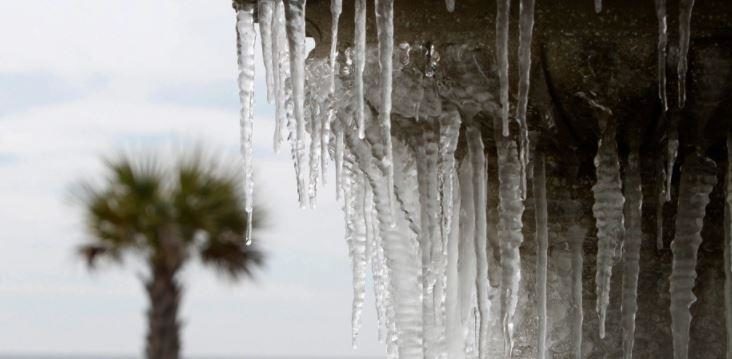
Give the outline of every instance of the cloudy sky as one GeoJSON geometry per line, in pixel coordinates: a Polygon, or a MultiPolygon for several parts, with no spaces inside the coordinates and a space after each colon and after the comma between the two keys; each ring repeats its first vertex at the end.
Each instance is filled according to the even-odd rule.
{"type": "MultiPolygon", "coordinates": [[[[74,248],[84,240],[78,209],[69,200],[69,187],[76,179],[93,177],[99,173],[99,156],[122,150],[204,141],[234,154],[238,144],[238,105],[236,83],[234,16],[229,0],[25,0],[0,2],[0,240],[0,353],[76,353],[139,354],[143,345],[145,297],[139,279],[141,268],[134,265],[89,273],[74,255],[74,248]]],[[[194,265],[186,270],[183,278],[187,286],[182,311],[184,322],[184,352],[188,355],[300,355],[341,357],[380,355],[384,351],[375,338],[373,304],[367,302],[364,327],[357,351],[350,348],[350,267],[343,235],[342,215],[331,186],[322,191],[316,211],[297,209],[293,171],[286,152],[276,156],[271,149],[273,109],[265,103],[262,66],[258,70],[255,136],[255,157],[258,199],[270,213],[270,226],[258,239],[270,256],[267,270],[259,274],[257,281],[232,284],[194,265]]]]}

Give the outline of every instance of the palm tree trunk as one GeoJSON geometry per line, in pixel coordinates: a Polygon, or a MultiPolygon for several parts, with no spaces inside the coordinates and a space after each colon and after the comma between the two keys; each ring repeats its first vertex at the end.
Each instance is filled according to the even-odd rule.
{"type": "Polygon", "coordinates": [[[176,278],[177,270],[171,270],[165,266],[152,264],[152,278],[145,284],[150,303],[150,307],[147,313],[148,319],[148,329],[146,347],[146,359],[178,359],[180,350],[180,324],[178,318],[178,312],[181,294],[181,287],[176,278]]]}

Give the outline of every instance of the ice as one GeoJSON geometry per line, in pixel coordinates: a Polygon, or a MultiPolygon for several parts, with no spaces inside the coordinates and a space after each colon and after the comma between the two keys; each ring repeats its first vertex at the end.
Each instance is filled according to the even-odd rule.
{"type": "Polygon", "coordinates": [[[537,359],[545,359],[547,354],[546,338],[547,332],[547,260],[548,242],[546,185],[545,172],[545,161],[543,153],[537,153],[534,157],[533,177],[536,226],[536,240],[537,244],[536,249],[537,253],[536,302],[539,320],[538,327],[537,359]]]}
{"type": "Polygon", "coordinates": [[[460,318],[463,328],[463,335],[464,339],[470,338],[469,329],[473,327],[470,322],[473,317],[473,309],[475,308],[473,300],[476,294],[476,276],[477,272],[476,265],[476,253],[474,244],[475,238],[475,215],[473,179],[473,174],[472,163],[468,158],[460,164],[458,173],[459,179],[460,195],[461,199],[459,215],[460,220],[459,225],[460,242],[458,246],[459,252],[458,270],[460,318]]]}
{"type": "Polygon", "coordinates": [[[343,180],[343,172],[344,150],[344,135],[342,126],[337,126],[335,132],[336,130],[335,157],[335,164],[336,186],[336,198],[339,200],[342,192],[343,180]]]}
{"type": "Polygon", "coordinates": [[[352,341],[355,348],[360,325],[361,315],[365,297],[365,284],[368,259],[366,251],[367,239],[366,233],[367,229],[365,220],[367,213],[365,203],[366,198],[365,191],[365,179],[360,171],[354,164],[349,162],[346,167],[347,175],[344,181],[344,211],[346,218],[346,238],[352,263],[353,285],[352,320],[352,341]]]}
{"type": "Polygon", "coordinates": [[[437,277],[439,273],[438,265],[442,251],[439,233],[439,190],[437,178],[438,140],[434,126],[427,126],[418,137],[418,146],[416,152],[421,229],[419,237],[420,241],[422,272],[422,294],[424,337],[424,350],[425,358],[435,358],[439,334],[435,308],[438,303],[434,300],[436,292],[437,277]]]}
{"type": "Polygon", "coordinates": [[[275,96],[274,75],[273,71],[274,67],[272,43],[273,43],[272,31],[275,2],[274,0],[258,0],[258,13],[257,15],[259,23],[263,59],[266,75],[267,97],[268,104],[273,102],[275,96]]]}
{"type": "Polygon", "coordinates": [[[254,188],[253,177],[252,154],[253,113],[254,95],[254,72],[255,68],[254,55],[254,50],[256,39],[256,34],[254,24],[254,5],[250,4],[240,5],[237,11],[237,22],[236,27],[237,31],[238,69],[239,73],[238,77],[239,93],[241,107],[240,116],[241,140],[241,151],[243,160],[244,176],[243,181],[245,192],[244,202],[247,218],[246,243],[251,244],[251,228],[253,208],[253,194],[254,188]]]}
{"type": "Polygon", "coordinates": [[[667,187],[667,176],[664,162],[659,160],[658,169],[658,175],[656,181],[657,190],[656,217],[656,246],[657,250],[662,250],[664,247],[663,235],[664,231],[663,227],[664,221],[664,205],[666,201],[666,194],[669,190],[667,187]]]}
{"type": "Polygon", "coordinates": [[[394,182],[391,129],[392,87],[392,72],[394,33],[393,14],[393,0],[375,0],[376,23],[378,40],[381,96],[381,105],[379,113],[379,117],[384,143],[384,150],[382,164],[386,171],[386,185],[388,190],[389,206],[393,211],[394,202],[393,193],[394,182]]]}
{"type": "Polygon", "coordinates": [[[642,239],[642,195],[640,167],[639,139],[631,140],[631,147],[626,166],[623,187],[626,200],[626,230],[623,245],[622,257],[623,261],[621,320],[623,340],[623,359],[632,359],[635,332],[635,323],[637,308],[638,285],[640,250],[642,239]]]}
{"type": "Polygon", "coordinates": [[[510,357],[513,349],[514,316],[518,300],[518,294],[521,275],[521,262],[519,248],[523,241],[522,226],[522,218],[524,207],[520,192],[521,180],[520,162],[516,142],[506,138],[500,138],[497,143],[499,190],[499,222],[498,229],[501,264],[501,310],[505,357],[510,357]]]}
{"type": "Polygon", "coordinates": [[[597,301],[596,308],[599,318],[599,331],[601,339],[605,337],[605,325],[606,313],[610,298],[610,285],[613,265],[618,259],[624,228],[623,207],[625,202],[621,189],[621,184],[617,144],[615,138],[616,129],[612,119],[601,118],[601,136],[598,146],[597,154],[594,160],[596,171],[597,182],[592,188],[594,195],[593,214],[596,220],[598,244],[596,276],[596,287],[597,301]]]}
{"type": "Polygon", "coordinates": [[[520,5],[519,49],[519,71],[518,94],[517,113],[516,117],[519,124],[520,131],[519,135],[521,170],[521,190],[522,198],[526,199],[527,183],[527,168],[529,161],[529,146],[528,126],[526,117],[530,84],[532,34],[533,33],[535,0],[521,0],[520,5]]]}
{"type": "MultiPolygon", "coordinates": [[[[459,264],[460,236],[459,227],[460,211],[455,211],[450,213],[449,227],[447,227],[448,233],[448,239],[447,252],[448,256],[446,286],[447,290],[446,299],[446,330],[447,352],[449,359],[465,359],[462,315],[462,311],[460,299],[460,281],[459,264]]],[[[453,208],[460,208],[461,204],[460,191],[455,191],[451,196],[452,201],[448,205],[453,208]]],[[[458,177],[450,174],[449,178],[451,191],[459,187],[458,177]]]]}
{"type": "Polygon", "coordinates": [[[600,13],[602,10],[602,0],[594,0],[594,8],[596,13],[600,13]]]}
{"type": "Polygon", "coordinates": [[[289,76],[289,53],[288,46],[286,38],[284,6],[283,1],[279,0],[274,2],[272,29],[272,48],[273,56],[272,60],[273,70],[272,68],[275,97],[275,130],[273,142],[274,151],[279,153],[280,147],[283,141],[283,130],[287,125],[287,101],[289,97],[287,83],[289,76]]]}
{"type": "Polygon", "coordinates": [[[657,51],[658,61],[657,59],[658,73],[658,90],[659,98],[662,102],[664,110],[668,109],[667,93],[666,86],[666,72],[667,50],[668,39],[667,26],[667,21],[666,0],[655,0],[655,5],[658,24],[658,34],[657,51]]]}
{"type": "Polygon", "coordinates": [[[448,12],[454,12],[455,6],[455,0],[446,0],[446,8],[448,12]]]}
{"type": "MultiPolygon", "coordinates": [[[[298,182],[303,185],[303,189],[308,188],[305,174],[306,156],[306,123],[304,106],[305,98],[305,10],[306,0],[289,0],[285,2],[285,8],[287,36],[289,47],[292,95],[294,116],[297,124],[295,140],[298,171],[298,182]]],[[[309,202],[308,196],[301,196],[301,206],[307,206],[309,202]]]]}
{"type": "Polygon", "coordinates": [[[478,301],[478,310],[480,314],[478,351],[480,358],[485,358],[488,352],[488,337],[490,305],[488,294],[489,289],[488,274],[487,237],[487,165],[481,133],[475,126],[470,126],[466,131],[468,151],[473,173],[472,190],[473,205],[474,217],[474,237],[473,241],[476,260],[476,286],[478,301]]]}
{"type": "Polygon", "coordinates": [[[586,231],[582,226],[575,224],[570,227],[567,235],[571,253],[572,263],[572,280],[571,295],[572,299],[571,303],[573,315],[571,324],[572,326],[572,351],[574,359],[582,359],[582,337],[583,333],[582,329],[583,321],[583,284],[582,277],[584,252],[583,247],[586,231]]]}
{"type": "Polygon", "coordinates": [[[694,0],[679,0],[679,51],[677,67],[678,81],[678,108],[684,108],[686,100],[686,80],[688,65],[687,57],[689,48],[690,39],[692,8],[693,10],[694,0]]]}
{"type": "Polygon", "coordinates": [[[342,0],[331,0],[330,8],[331,14],[331,37],[330,58],[329,56],[331,74],[330,91],[331,96],[333,96],[335,91],[336,56],[337,52],[338,36],[338,30],[339,18],[342,11],[342,0]]]}
{"type": "Polygon", "coordinates": [[[503,136],[509,136],[509,130],[509,59],[508,55],[509,35],[510,0],[497,0],[496,31],[496,52],[498,68],[498,74],[500,86],[500,100],[501,110],[502,130],[503,136]]]}
{"type": "Polygon", "coordinates": [[[356,108],[355,113],[357,121],[359,138],[363,139],[365,135],[365,125],[364,112],[365,100],[363,75],[366,59],[366,6],[366,0],[355,0],[355,20],[354,43],[354,90],[355,104],[356,108]]]}
{"type": "Polygon", "coordinates": [[[671,248],[673,255],[672,272],[670,280],[672,331],[674,359],[688,359],[689,339],[689,334],[691,319],[690,307],[696,300],[693,290],[696,278],[697,252],[702,241],[701,232],[710,193],[716,183],[716,166],[714,162],[698,153],[692,153],[686,157],[681,173],[675,229],[675,237],[671,244],[671,248]]]}

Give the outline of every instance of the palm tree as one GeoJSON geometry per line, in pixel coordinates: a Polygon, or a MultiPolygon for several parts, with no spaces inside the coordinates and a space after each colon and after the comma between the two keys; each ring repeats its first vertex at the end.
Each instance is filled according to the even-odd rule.
{"type": "Polygon", "coordinates": [[[247,246],[244,237],[247,226],[240,177],[237,171],[216,163],[212,158],[197,151],[192,155],[183,156],[174,166],[165,167],[154,157],[147,156],[136,160],[125,154],[104,162],[108,175],[101,186],[82,181],[76,197],[82,204],[88,233],[91,237],[90,242],[80,247],[79,252],[90,268],[94,268],[99,259],[108,258],[120,264],[124,255],[130,254],[142,257],[150,270],[143,280],[149,300],[146,357],[150,359],[178,359],[180,351],[180,326],[178,312],[182,290],[177,275],[190,258],[195,257],[233,279],[252,276],[254,267],[263,265],[263,254],[253,246],[247,246]]]}

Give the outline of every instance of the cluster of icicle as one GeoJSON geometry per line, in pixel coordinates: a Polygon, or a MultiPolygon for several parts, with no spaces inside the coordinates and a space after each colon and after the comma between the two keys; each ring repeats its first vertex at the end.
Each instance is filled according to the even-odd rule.
{"type": "MultiPolygon", "coordinates": [[[[488,358],[500,352],[503,357],[511,357],[521,276],[522,217],[526,198],[530,145],[526,120],[535,0],[520,0],[518,84],[516,114],[519,130],[516,142],[509,136],[508,40],[510,0],[498,0],[496,48],[501,108],[495,124],[498,177],[498,239],[492,238],[488,226],[488,162],[481,129],[470,118],[464,124],[457,108],[443,108],[440,114],[421,118],[419,98],[414,116],[424,131],[393,140],[391,134],[394,43],[393,0],[376,0],[375,7],[379,88],[376,111],[366,105],[366,86],[363,75],[366,64],[366,0],[355,1],[353,45],[337,63],[338,21],[342,11],[341,0],[331,0],[332,25],[330,59],[305,61],[305,0],[260,0],[256,3],[236,2],[242,148],[247,215],[251,216],[253,200],[252,163],[255,27],[258,20],[267,84],[267,99],[275,105],[274,151],[279,151],[285,139],[289,145],[297,180],[298,197],[301,207],[313,207],[331,158],[335,163],[337,196],[343,199],[346,238],[353,266],[353,342],[358,336],[368,273],[372,275],[380,338],[386,343],[388,358],[488,358]],[[494,322],[499,322],[504,346],[497,350],[490,333],[494,322]],[[455,155],[462,127],[464,132],[466,154],[458,164],[455,155]],[[500,281],[490,283],[490,268],[500,269],[500,281]]],[[[595,160],[597,181],[593,187],[598,243],[596,286],[601,337],[604,332],[613,265],[623,258],[622,328],[624,358],[632,357],[637,295],[641,225],[640,156],[638,146],[632,147],[622,182],[614,121],[606,116],[601,121],[602,131],[595,160]]],[[[696,154],[685,161],[679,194],[673,269],[671,281],[674,352],[677,359],[686,358],[694,271],[704,209],[716,178],[709,161],[696,154]]],[[[548,221],[544,155],[537,150],[533,163],[533,188],[536,223],[537,256],[538,358],[547,356],[547,282],[548,221]]],[[[567,234],[572,257],[573,357],[582,357],[582,279],[584,228],[574,224],[567,234]]],[[[680,16],[679,104],[683,106],[689,22],[693,1],[682,0],[680,16]]],[[[671,180],[678,147],[678,136],[673,125],[668,133],[666,162],[658,166],[663,176],[659,204],[671,200],[671,180]]],[[[666,0],[656,0],[659,23],[659,95],[665,104],[666,0]]],[[[732,235],[729,230],[732,180],[728,169],[725,219],[727,295],[732,287],[732,235]]],[[[425,77],[432,77],[440,57],[430,46],[425,77]]],[[[729,332],[732,332],[732,293],[726,297],[729,332]]],[[[448,11],[454,10],[455,1],[447,0],[448,11]]],[[[664,246],[659,234],[659,249],[664,246]]]]}

